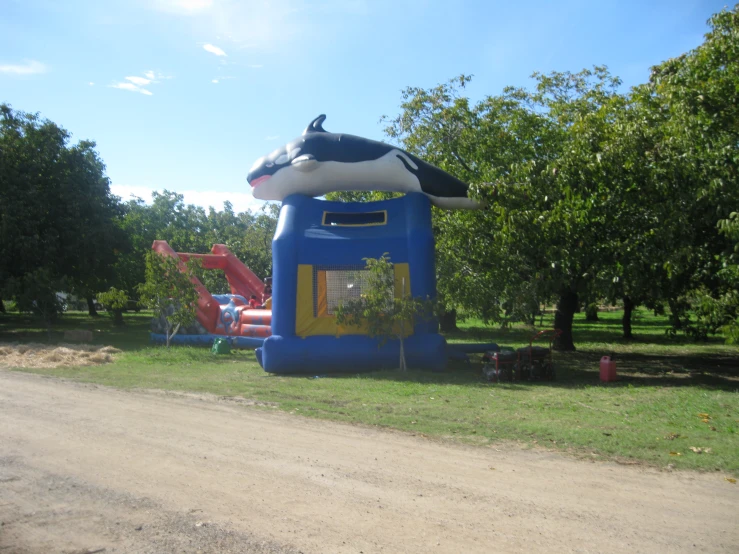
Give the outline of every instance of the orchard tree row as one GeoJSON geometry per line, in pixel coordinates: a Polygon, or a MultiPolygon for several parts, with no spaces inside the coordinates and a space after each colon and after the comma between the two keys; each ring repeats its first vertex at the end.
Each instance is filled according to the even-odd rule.
{"type": "MultiPolygon", "coordinates": [[[[38,313],[48,320],[61,312],[62,299],[57,293],[69,293],[86,300],[89,313],[96,315],[94,297],[112,288],[135,300],[139,284],[145,281],[146,255],[155,239],[167,240],[176,251],[206,253],[214,243],[224,243],[258,275],[264,277],[271,273],[271,241],[276,225],[276,206],[268,207],[261,213],[235,213],[228,202],[221,212],[185,204],[182,196],[171,192],[155,193],[149,204],[138,198],[125,201],[111,194],[105,167],[90,140],[72,144],[69,133],[55,124],[36,115],[13,111],[9,105],[0,105],[0,299],[13,301],[19,310],[38,313]]],[[[228,292],[228,285],[221,271],[205,271],[200,275],[205,285],[214,292],[228,292]]],[[[0,312],[6,308],[0,300],[0,312]]]]}
{"type": "Polygon", "coordinates": [[[533,89],[509,88],[474,103],[463,94],[471,78],[465,75],[432,89],[409,88],[404,91],[399,116],[387,120],[387,134],[406,149],[472,184],[473,195],[488,205],[481,211],[435,211],[439,292],[447,310],[446,324],[453,327],[455,310],[499,322],[506,312],[527,319],[543,301],[556,303],[555,326],[564,331],[558,347],[573,350],[572,321],[578,306],[603,300],[624,302],[623,336],[631,337],[631,312],[639,304],[658,310],[668,307],[674,327],[702,337],[722,329],[730,339],[739,340],[739,215],[739,14],[736,8],[713,15],[704,43],[695,50],[653,68],[649,82],[623,92],[620,81],[603,66],[575,73],[534,74],[533,89]]]}

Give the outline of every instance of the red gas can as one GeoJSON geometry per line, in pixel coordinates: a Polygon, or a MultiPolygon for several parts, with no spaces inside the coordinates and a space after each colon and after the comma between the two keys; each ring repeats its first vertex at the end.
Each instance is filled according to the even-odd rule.
{"type": "Polygon", "coordinates": [[[611,360],[610,356],[602,356],[600,363],[600,380],[604,382],[616,381],[616,362],[611,360]]]}

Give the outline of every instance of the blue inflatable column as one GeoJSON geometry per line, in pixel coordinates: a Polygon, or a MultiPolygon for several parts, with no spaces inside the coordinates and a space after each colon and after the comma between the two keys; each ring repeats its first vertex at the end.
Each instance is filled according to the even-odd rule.
{"type": "Polygon", "coordinates": [[[273,256],[272,309],[272,336],[268,337],[262,347],[256,350],[257,359],[261,366],[265,369],[274,364],[269,363],[269,351],[276,352],[283,348],[284,338],[295,336],[295,325],[297,298],[297,285],[298,249],[297,240],[298,232],[295,228],[296,222],[300,221],[298,216],[301,200],[308,201],[308,197],[294,195],[290,197],[291,202],[286,202],[282,205],[275,234],[272,243],[273,256]]]}

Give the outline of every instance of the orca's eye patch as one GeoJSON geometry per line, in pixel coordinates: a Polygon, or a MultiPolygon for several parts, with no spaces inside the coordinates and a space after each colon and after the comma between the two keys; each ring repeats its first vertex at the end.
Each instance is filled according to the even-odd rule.
{"type": "Polygon", "coordinates": [[[301,149],[300,147],[297,147],[288,152],[282,154],[276,158],[274,163],[277,165],[283,165],[288,163],[296,157],[299,153],[301,149]]]}

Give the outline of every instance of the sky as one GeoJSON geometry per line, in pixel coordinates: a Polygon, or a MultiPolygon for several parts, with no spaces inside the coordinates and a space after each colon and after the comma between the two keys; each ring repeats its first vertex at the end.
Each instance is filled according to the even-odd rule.
{"type": "Polygon", "coordinates": [[[183,193],[186,202],[221,209],[226,199],[239,211],[258,209],[263,203],[253,198],[245,176],[255,160],[301,134],[311,120],[325,112],[327,130],[387,141],[380,118],[398,115],[402,90],[409,86],[429,88],[461,74],[475,75],[466,92],[474,101],[500,93],[505,86],[530,86],[532,72],[574,71],[603,64],[623,80],[625,89],[648,80],[650,67],[697,47],[708,30],[707,19],[727,3],[713,0],[455,0],[0,0],[0,100],[21,111],[37,113],[70,131],[74,140],[95,140],[115,194],[126,200],[133,194],[149,201],[152,190],[183,193]]]}

